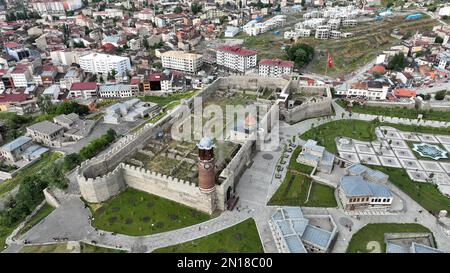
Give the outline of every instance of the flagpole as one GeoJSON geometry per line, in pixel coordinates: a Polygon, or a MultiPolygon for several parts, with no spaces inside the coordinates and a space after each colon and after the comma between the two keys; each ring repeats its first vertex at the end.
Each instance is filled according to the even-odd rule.
{"type": "Polygon", "coordinates": [[[328,64],[329,54],[327,50],[327,58],[325,64],[326,65],[325,78],[327,78],[328,64]]]}

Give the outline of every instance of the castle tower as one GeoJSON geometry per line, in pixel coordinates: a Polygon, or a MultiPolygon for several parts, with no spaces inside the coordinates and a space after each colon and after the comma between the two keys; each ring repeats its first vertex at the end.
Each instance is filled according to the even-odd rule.
{"type": "Polygon", "coordinates": [[[198,181],[200,190],[205,193],[209,193],[215,191],[215,168],[214,149],[214,145],[211,139],[207,137],[203,137],[197,145],[199,151],[198,174],[198,181]]]}

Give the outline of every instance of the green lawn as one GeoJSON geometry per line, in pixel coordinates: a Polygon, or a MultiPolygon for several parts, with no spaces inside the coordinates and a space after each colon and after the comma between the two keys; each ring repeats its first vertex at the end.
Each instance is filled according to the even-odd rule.
{"type": "MultiPolygon", "coordinates": [[[[388,109],[383,107],[369,106],[362,106],[358,104],[354,104],[352,108],[352,112],[359,113],[377,115],[388,116],[411,119],[417,119],[419,114],[422,114],[422,119],[427,120],[446,121],[450,121],[450,112],[446,112],[429,110],[424,110],[408,109],[400,107],[390,108],[388,109]]],[[[338,104],[345,109],[347,104],[341,100],[337,100],[338,104]]]]}
{"type": "Polygon", "coordinates": [[[440,210],[450,210],[450,199],[441,193],[434,184],[428,183],[415,182],[411,181],[409,177],[404,169],[370,165],[370,168],[374,169],[379,170],[389,175],[389,180],[407,194],[418,203],[427,210],[431,212],[436,215],[438,214],[440,210]]]}
{"type": "Polygon", "coordinates": [[[302,147],[301,146],[297,146],[294,150],[291,157],[288,168],[288,170],[292,170],[297,171],[303,173],[307,175],[310,175],[314,168],[310,166],[305,165],[297,162],[296,160],[302,149],[302,147]]]}
{"type": "Polygon", "coordinates": [[[106,202],[99,205],[95,204],[90,204],[95,220],[92,221],[92,225],[97,228],[108,231],[137,236],[148,235],[177,229],[196,224],[210,219],[209,215],[170,200],[130,188],[129,188],[117,196],[112,198],[106,202]]]}
{"type": "Polygon", "coordinates": [[[166,96],[152,96],[148,95],[139,97],[142,101],[149,102],[157,103],[158,105],[162,107],[167,105],[176,101],[180,101],[182,99],[187,99],[191,97],[196,94],[196,91],[188,91],[190,92],[177,93],[166,96]]]}
{"type": "Polygon", "coordinates": [[[0,184],[0,196],[1,196],[18,186],[20,182],[23,178],[36,173],[62,156],[61,153],[55,152],[43,154],[41,159],[19,171],[17,175],[11,179],[9,179],[0,184]]]}
{"type": "Polygon", "coordinates": [[[295,206],[318,207],[336,207],[337,205],[334,195],[334,189],[330,187],[310,181],[312,179],[302,175],[288,172],[283,182],[271,198],[267,205],[277,206],[275,205],[284,206],[295,206]],[[313,182],[309,200],[307,201],[308,192],[311,185],[313,182]]]}
{"type": "Polygon", "coordinates": [[[383,122],[355,120],[339,120],[326,123],[316,127],[314,127],[301,135],[300,138],[304,140],[313,139],[319,142],[317,144],[324,146],[326,150],[332,153],[337,154],[335,139],[338,136],[350,137],[356,140],[365,141],[373,141],[376,139],[375,128],[381,126],[389,126],[397,129],[403,131],[416,132],[420,133],[441,134],[450,135],[450,128],[421,126],[398,124],[383,122]]]}
{"type": "Polygon", "coordinates": [[[20,223],[16,223],[15,225],[11,227],[7,226],[0,225],[0,250],[1,252],[4,248],[6,244],[5,243],[6,238],[9,236],[20,223]]]}
{"type": "Polygon", "coordinates": [[[355,253],[362,252],[367,253],[372,251],[367,249],[367,243],[371,241],[376,241],[380,244],[382,253],[386,253],[386,246],[384,240],[384,234],[387,233],[412,232],[430,232],[429,229],[421,225],[413,223],[397,224],[393,224],[383,223],[381,224],[369,224],[365,226],[353,235],[350,241],[347,249],[347,253],[355,253]]]}
{"type": "Polygon", "coordinates": [[[18,235],[20,235],[24,234],[34,226],[37,224],[46,217],[52,212],[53,212],[55,208],[46,203],[30,220],[19,232],[18,235]]]}
{"type": "Polygon", "coordinates": [[[264,253],[263,249],[255,223],[253,219],[248,219],[236,225],[223,230],[201,238],[180,244],[158,249],[153,252],[158,253],[264,253]]]}

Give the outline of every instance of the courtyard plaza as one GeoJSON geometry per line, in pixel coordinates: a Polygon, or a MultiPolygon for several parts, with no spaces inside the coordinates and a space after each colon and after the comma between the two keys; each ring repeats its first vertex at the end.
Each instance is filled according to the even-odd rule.
{"type": "MultiPolygon", "coordinates": [[[[277,252],[268,223],[269,219],[277,207],[267,207],[266,202],[275,191],[279,185],[274,178],[277,162],[281,154],[281,148],[273,151],[261,151],[256,153],[253,164],[245,171],[237,187],[240,198],[238,205],[239,210],[225,211],[219,216],[208,221],[192,226],[172,231],[146,236],[129,236],[121,234],[116,234],[94,229],[89,223],[90,210],[85,208],[78,196],[77,186],[70,187],[73,191],[60,197],[61,204],[49,217],[35,226],[20,238],[14,241],[8,241],[8,247],[4,252],[15,252],[19,250],[25,239],[31,240],[38,244],[54,242],[53,237],[62,232],[71,240],[96,241],[98,246],[102,246],[142,252],[150,252],[155,249],[185,242],[208,235],[234,225],[251,217],[255,220],[261,240],[265,252],[277,252]],[[72,224],[72,229],[65,229],[60,223],[72,224]],[[70,221],[78,217],[86,219],[79,221],[70,221]],[[51,217],[52,214],[60,213],[60,217],[51,217]],[[69,208],[70,213],[62,213],[69,208]],[[263,156],[269,159],[263,161],[263,156]]],[[[389,215],[351,216],[347,215],[339,208],[324,208],[302,207],[304,214],[318,214],[329,213],[337,223],[338,231],[337,240],[331,252],[344,253],[353,234],[369,223],[419,223],[430,229],[436,239],[437,247],[445,252],[450,252],[450,239],[437,223],[436,218],[406,194],[388,182],[388,187],[404,201],[404,212],[397,215],[389,215]]],[[[319,118],[310,119],[291,125],[281,122],[280,129],[281,144],[288,144],[288,140],[294,135],[299,135],[309,130],[312,124],[318,125],[341,119],[349,119],[348,115],[343,117],[341,115],[342,109],[336,109],[336,115],[326,118],[319,118]]],[[[76,183],[72,176],[70,184],[76,183]]]]}

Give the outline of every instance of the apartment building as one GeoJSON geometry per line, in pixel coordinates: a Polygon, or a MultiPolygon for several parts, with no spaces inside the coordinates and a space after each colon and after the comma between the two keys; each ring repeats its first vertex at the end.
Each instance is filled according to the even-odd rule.
{"type": "Polygon", "coordinates": [[[259,68],[259,75],[263,76],[272,77],[282,77],[280,76],[291,74],[294,66],[294,62],[290,61],[285,61],[277,59],[263,59],[258,62],[259,68]]]}
{"type": "Polygon", "coordinates": [[[102,98],[128,98],[134,96],[133,91],[130,85],[126,84],[113,84],[111,85],[104,85],[100,86],[99,91],[99,96],[102,98]]]}
{"type": "Polygon", "coordinates": [[[63,13],[66,11],[70,11],[74,10],[79,9],[83,6],[83,4],[82,0],[49,0],[51,1],[45,0],[34,0],[32,1],[31,2],[31,6],[33,10],[40,14],[48,13],[52,14],[53,13],[63,13]]]}
{"type": "Polygon", "coordinates": [[[11,72],[10,74],[13,80],[14,86],[17,88],[23,87],[27,87],[29,82],[30,83],[31,83],[33,78],[27,65],[22,64],[18,64],[11,72]]]}
{"type": "Polygon", "coordinates": [[[84,71],[92,73],[101,73],[105,74],[114,70],[117,72],[117,75],[122,75],[126,74],[127,70],[131,70],[131,63],[129,58],[120,56],[98,53],[92,53],[87,55],[86,55],[79,58],[80,66],[84,71]]]}
{"type": "Polygon", "coordinates": [[[317,28],[315,31],[315,38],[318,39],[328,39],[330,36],[330,30],[327,28],[317,28]]]}
{"type": "Polygon", "coordinates": [[[256,67],[257,63],[257,51],[242,48],[238,45],[225,45],[221,46],[217,49],[216,60],[217,65],[222,66],[231,70],[240,72],[244,72],[254,67],[256,67]]]}
{"type": "Polygon", "coordinates": [[[68,96],[71,98],[82,98],[87,99],[92,98],[97,96],[97,90],[98,90],[96,82],[78,82],[76,83],[72,83],[68,96]]]}
{"type": "Polygon", "coordinates": [[[161,54],[162,67],[190,73],[197,73],[201,68],[203,64],[203,60],[202,55],[197,54],[193,53],[188,53],[181,51],[168,51],[161,54]]]}

